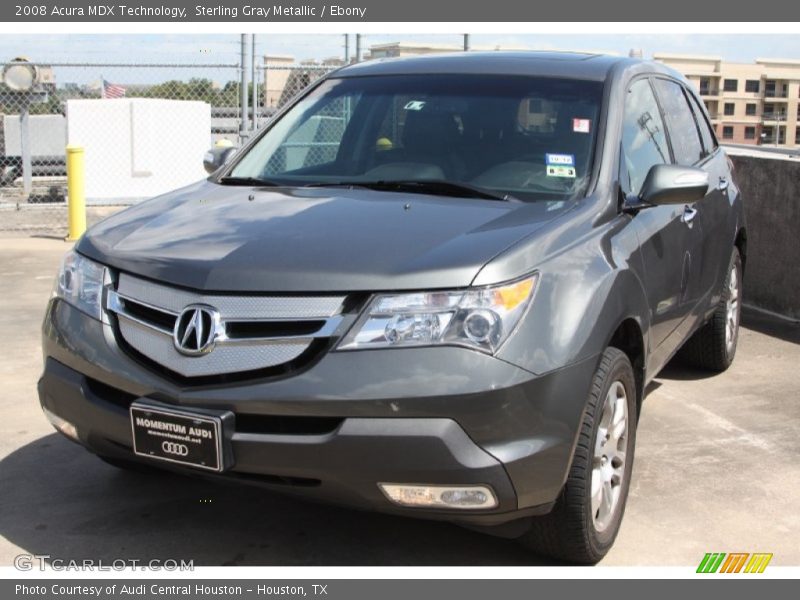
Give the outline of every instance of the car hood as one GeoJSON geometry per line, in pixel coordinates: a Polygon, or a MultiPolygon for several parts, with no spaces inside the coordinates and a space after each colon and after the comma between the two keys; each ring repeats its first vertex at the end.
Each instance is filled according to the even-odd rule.
{"type": "Polygon", "coordinates": [[[483,265],[516,242],[536,230],[564,209],[555,203],[521,203],[334,188],[258,188],[225,186],[205,181],[143,203],[111,216],[89,230],[77,246],[80,253],[117,269],[178,286],[207,291],[330,292],[462,287],[469,285],[483,265]]]}

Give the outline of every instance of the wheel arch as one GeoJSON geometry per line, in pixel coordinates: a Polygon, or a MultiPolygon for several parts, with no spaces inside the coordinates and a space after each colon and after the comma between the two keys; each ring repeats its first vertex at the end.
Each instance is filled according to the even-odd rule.
{"type": "Polygon", "coordinates": [[[734,245],[738,250],[740,255],[742,266],[742,272],[744,273],[746,265],[747,251],[747,228],[743,226],[738,229],[735,240],[734,245]]]}
{"type": "Polygon", "coordinates": [[[633,368],[636,383],[637,407],[641,407],[644,398],[645,376],[645,349],[644,336],[639,321],[633,317],[627,317],[621,321],[612,334],[607,345],[618,349],[625,353],[630,361],[633,368]]]}

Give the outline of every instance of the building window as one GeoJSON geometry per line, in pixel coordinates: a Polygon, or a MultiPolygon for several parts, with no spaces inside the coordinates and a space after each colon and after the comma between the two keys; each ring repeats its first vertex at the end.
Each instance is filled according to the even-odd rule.
{"type": "Polygon", "coordinates": [[[753,140],[756,139],[756,128],[753,126],[747,126],[744,131],[744,135],[745,139],[749,140],[753,140]]]}
{"type": "Polygon", "coordinates": [[[760,90],[760,80],[746,80],[745,91],[751,93],[758,93],[760,90]]]}
{"type": "Polygon", "coordinates": [[[795,145],[800,145],[800,126],[798,126],[795,131],[795,145]]]}
{"type": "Polygon", "coordinates": [[[780,84],[774,80],[770,80],[765,82],[765,96],[770,98],[779,97],[787,97],[787,90],[785,84],[780,84]]]}
{"type": "Polygon", "coordinates": [[[734,79],[725,79],[724,82],[724,88],[723,88],[725,92],[738,92],[738,80],[734,79]]]}
{"type": "Polygon", "coordinates": [[[724,106],[724,115],[729,116],[730,116],[734,115],[735,109],[735,104],[733,103],[725,103],[724,106]]]}
{"type": "Polygon", "coordinates": [[[702,95],[710,95],[710,80],[707,78],[701,78],[699,84],[699,93],[702,95]]]}
{"type": "Polygon", "coordinates": [[[775,105],[771,103],[765,103],[763,111],[763,118],[767,119],[768,118],[774,118],[775,109],[775,105]]]}
{"type": "Polygon", "coordinates": [[[734,134],[734,130],[733,126],[723,126],[723,131],[722,135],[723,139],[732,139],[734,134]]]}
{"type": "Polygon", "coordinates": [[[755,116],[757,113],[757,105],[754,103],[747,103],[746,106],[746,115],[749,116],[755,116]]]}

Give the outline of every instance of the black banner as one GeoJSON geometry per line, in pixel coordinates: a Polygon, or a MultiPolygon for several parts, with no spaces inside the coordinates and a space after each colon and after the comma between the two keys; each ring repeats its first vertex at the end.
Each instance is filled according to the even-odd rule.
{"type": "Polygon", "coordinates": [[[721,3],[714,0],[657,2],[643,2],[639,0],[574,0],[568,4],[542,1],[496,0],[481,2],[474,0],[456,0],[434,3],[424,0],[405,0],[401,2],[387,2],[383,0],[342,0],[331,2],[316,0],[293,0],[271,3],[242,0],[134,0],[104,4],[82,0],[43,0],[6,3],[0,4],[0,20],[9,22],[264,22],[585,22],[651,22],[655,21],[714,22],[787,22],[800,20],[800,3],[777,0],[762,0],[756,5],[740,1],[721,3]]]}
{"type": "Polygon", "coordinates": [[[80,600],[95,598],[106,600],[222,600],[281,598],[287,600],[311,599],[330,600],[421,600],[434,599],[483,600],[487,598],[590,598],[594,600],[646,597],[650,600],[672,600],[676,597],[724,597],[731,600],[762,594],[769,597],[792,596],[793,582],[756,576],[749,580],[712,575],[699,580],[596,580],[582,579],[560,580],[430,580],[418,579],[384,580],[321,579],[317,580],[222,579],[200,580],[104,580],[5,580],[0,583],[0,596],[6,600],[25,598],[29,599],[80,600]]]}

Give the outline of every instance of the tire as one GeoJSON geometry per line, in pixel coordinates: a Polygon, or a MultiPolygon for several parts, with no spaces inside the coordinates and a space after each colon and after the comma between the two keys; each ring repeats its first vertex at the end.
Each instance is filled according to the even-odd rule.
{"type": "Polygon", "coordinates": [[[537,553],[576,564],[595,564],[603,558],[614,543],[623,517],[629,489],[634,452],[637,415],[636,385],[633,369],[627,355],[618,349],[610,347],[603,354],[594,377],[573,459],[565,486],[551,513],[533,518],[530,529],[518,539],[524,546],[537,553]],[[625,425],[624,432],[615,443],[603,445],[599,438],[609,440],[606,436],[609,416],[614,417],[608,412],[610,405],[616,405],[617,412],[624,408],[625,425]],[[608,498],[608,504],[591,500],[593,489],[597,491],[602,499],[608,498]],[[600,483],[613,474],[607,488],[600,483]],[[618,464],[619,456],[623,456],[622,465],[618,464]],[[611,493],[607,496],[602,495],[606,489],[611,493]],[[610,461],[606,455],[614,453],[610,461]]]}
{"type": "Polygon", "coordinates": [[[738,249],[734,248],[720,301],[710,320],[691,337],[680,351],[681,357],[689,365],[716,372],[722,372],[729,368],[734,359],[737,347],[741,314],[742,286],[742,263],[738,249]]]}

